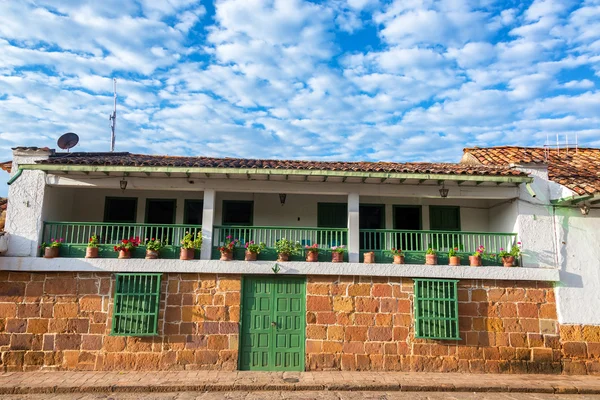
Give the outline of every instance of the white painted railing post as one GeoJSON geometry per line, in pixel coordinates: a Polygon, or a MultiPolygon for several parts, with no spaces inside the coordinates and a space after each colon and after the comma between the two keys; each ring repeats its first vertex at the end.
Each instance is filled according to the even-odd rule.
{"type": "Polygon", "coordinates": [[[213,231],[215,208],[216,191],[213,189],[205,189],[204,192],[202,225],[202,233],[203,239],[201,251],[201,260],[209,260],[211,259],[213,243],[213,231]]]}
{"type": "Polygon", "coordinates": [[[359,193],[350,193],[348,196],[348,252],[349,262],[355,263],[359,262],[360,241],[359,222],[359,193]]]}

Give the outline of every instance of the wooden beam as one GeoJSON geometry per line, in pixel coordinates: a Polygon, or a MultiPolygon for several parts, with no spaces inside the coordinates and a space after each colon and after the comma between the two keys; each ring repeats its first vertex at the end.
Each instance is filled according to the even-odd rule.
{"type": "Polygon", "coordinates": [[[364,177],[361,179],[362,183],[365,183],[366,179],[368,179],[368,177],[364,177]]]}
{"type": "Polygon", "coordinates": [[[342,182],[346,182],[347,178],[345,175],[343,178],[342,176],[342,182]]]}
{"type": "Polygon", "coordinates": [[[150,175],[151,177],[151,173],[146,171],[145,170],[144,174],[149,177],[150,175]]]}
{"type": "Polygon", "coordinates": [[[380,183],[384,183],[387,179],[388,178],[381,178],[380,183]]]}
{"type": "Polygon", "coordinates": [[[169,172],[164,172],[167,177],[170,177],[171,175],[171,173],[169,172]]]}
{"type": "Polygon", "coordinates": [[[419,183],[419,185],[425,182],[426,181],[428,180],[426,179],[419,179],[418,185],[419,183]]]}
{"type": "Polygon", "coordinates": [[[405,182],[407,179],[406,178],[402,178],[400,179],[399,180],[400,185],[401,184],[405,182]]]}
{"type": "MultiPolygon", "coordinates": [[[[468,175],[456,175],[417,173],[400,173],[349,171],[311,170],[281,169],[269,169],[268,173],[274,175],[323,176],[328,176],[368,178],[407,179],[432,180],[490,182],[528,183],[533,181],[533,177],[525,176],[468,175]]],[[[187,170],[192,173],[243,174],[250,174],[254,175],[265,174],[265,169],[249,168],[187,167],[185,168],[179,167],[122,166],[108,165],[109,166],[88,165],[42,164],[24,164],[19,167],[25,170],[39,170],[51,172],[66,171],[113,172],[117,173],[130,172],[147,172],[156,173],[167,172],[180,173],[187,170]]]]}
{"type": "Polygon", "coordinates": [[[458,184],[459,186],[465,182],[464,180],[458,180],[457,182],[457,186],[458,184]]]}
{"type": "Polygon", "coordinates": [[[478,186],[484,183],[484,181],[476,181],[476,186],[478,186]]]}

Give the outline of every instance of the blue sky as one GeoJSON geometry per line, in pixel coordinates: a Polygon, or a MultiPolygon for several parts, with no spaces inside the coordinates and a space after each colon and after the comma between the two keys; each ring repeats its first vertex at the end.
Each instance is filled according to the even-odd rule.
{"type": "MultiPolygon", "coordinates": [[[[112,77],[118,78],[117,150],[157,154],[282,158],[411,161],[458,161],[465,146],[516,145],[543,145],[547,138],[574,141],[577,134],[580,145],[600,147],[600,0],[579,1],[559,0],[526,1],[460,0],[338,0],[324,1],[276,0],[158,1],[154,0],[52,1],[0,1],[0,161],[9,160],[13,146],[53,146],[63,132],[72,131],[80,135],[79,151],[104,151],[109,149],[109,115],[112,108],[112,77]]],[[[6,173],[1,173],[0,196],[6,194],[6,173]]]]}

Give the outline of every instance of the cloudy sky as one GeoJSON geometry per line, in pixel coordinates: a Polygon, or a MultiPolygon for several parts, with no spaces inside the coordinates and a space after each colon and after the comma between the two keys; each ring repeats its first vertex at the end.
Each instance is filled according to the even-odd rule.
{"type": "MultiPolygon", "coordinates": [[[[600,0],[573,1],[567,0],[428,0],[333,0],[325,2],[293,0],[144,0],[138,1],[112,0],[25,0],[0,2],[0,161],[9,160],[11,146],[55,146],[56,139],[64,132],[75,131],[81,138],[78,151],[104,151],[109,149],[109,117],[112,107],[112,78],[117,77],[119,97],[116,150],[178,155],[409,161],[458,161],[464,146],[517,145],[543,145],[547,138],[574,141],[577,133],[580,145],[600,146],[600,0]]],[[[1,173],[0,195],[5,195],[7,174],[1,173]]]]}

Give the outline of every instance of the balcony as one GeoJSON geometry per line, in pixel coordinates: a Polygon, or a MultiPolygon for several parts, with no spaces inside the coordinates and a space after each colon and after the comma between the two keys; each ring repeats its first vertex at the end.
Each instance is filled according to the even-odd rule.
{"type": "MultiPolygon", "coordinates": [[[[406,264],[424,264],[426,250],[430,247],[438,250],[439,265],[448,264],[447,249],[456,247],[464,265],[468,265],[468,257],[482,244],[486,249],[486,253],[490,255],[497,254],[501,248],[510,249],[517,239],[515,233],[446,231],[428,230],[359,230],[361,261],[363,253],[373,251],[377,263],[392,263],[393,256],[388,252],[392,248],[400,248],[404,250],[406,264]]],[[[64,238],[59,256],[70,258],[84,258],[89,238],[95,234],[99,239],[99,258],[116,258],[118,254],[112,250],[123,238],[140,237],[143,241],[147,238],[156,238],[168,242],[167,246],[161,250],[161,259],[178,259],[181,239],[187,231],[195,234],[202,231],[202,226],[175,224],[164,225],[131,223],[61,222],[45,222],[42,240],[47,242],[53,238],[64,238]]],[[[331,247],[343,245],[348,246],[349,234],[348,229],[303,227],[251,226],[213,226],[211,256],[202,258],[215,260],[219,259],[219,246],[223,244],[227,236],[240,240],[242,245],[235,250],[233,259],[244,260],[244,244],[251,241],[265,243],[266,247],[259,256],[259,260],[272,261],[278,259],[274,244],[280,239],[285,238],[299,243],[303,246],[318,244],[321,249],[319,253],[319,261],[326,262],[331,260],[331,247]]],[[[483,264],[489,266],[502,265],[498,257],[488,256],[483,259],[483,264]]],[[[142,245],[132,254],[132,258],[144,258],[146,248],[142,245]]],[[[291,256],[290,261],[304,261],[304,254],[291,256]]],[[[200,258],[200,251],[197,251],[196,258],[200,258]]],[[[344,261],[348,261],[347,253],[344,261]]]]}

